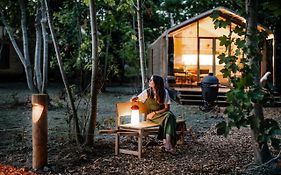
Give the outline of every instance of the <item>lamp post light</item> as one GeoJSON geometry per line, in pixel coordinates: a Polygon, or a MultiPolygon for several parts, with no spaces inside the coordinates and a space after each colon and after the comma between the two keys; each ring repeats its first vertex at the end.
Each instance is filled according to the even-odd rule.
{"type": "Polygon", "coordinates": [[[32,97],[32,146],[33,150],[32,157],[32,165],[33,169],[37,169],[42,168],[47,164],[47,145],[48,131],[47,114],[48,96],[45,94],[33,94],[32,97]]]}

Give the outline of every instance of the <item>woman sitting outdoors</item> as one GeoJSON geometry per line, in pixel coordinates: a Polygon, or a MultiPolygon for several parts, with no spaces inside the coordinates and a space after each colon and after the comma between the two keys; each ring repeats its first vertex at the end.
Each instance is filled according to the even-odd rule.
{"type": "Polygon", "coordinates": [[[159,124],[160,126],[158,134],[158,139],[164,140],[163,141],[164,146],[160,148],[165,152],[172,153],[170,154],[175,154],[176,136],[176,118],[175,116],[170,110],[171,99],[170,98],[167,89],[165,89],[164,85],[164,81],[162,77],[157,75],[152,75],[151,79],[149,81],[149,88],[140,93],[137,97],[134,97],[130,100],[135,101],[139,101],[144,102],[147,107],[148,110],[147,119],[150,120],[155,123],[159,124]]]}

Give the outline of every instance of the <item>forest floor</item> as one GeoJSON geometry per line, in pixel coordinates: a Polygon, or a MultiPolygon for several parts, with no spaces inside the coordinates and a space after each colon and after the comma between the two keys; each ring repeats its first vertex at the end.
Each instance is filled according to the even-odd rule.
{"type": "MultiPolygon", "coordinates": [[[[188,131],[185,137],[185,144],[176,146],[177,156],[162,152],[159,148],[159,141],[154,138],[149,138],[150,144],[144,147],[144,151],[143,158],[139,159],[135,156],[121,154],[117,156],[114,153],[115,138],[114,135],[99,135],[97,130],[112,127],[115,113],[115,103],[129,100],[131,96],[136,94],[137,88],[125,86],[108,87],[107,91],[98,95],[98,128],[95,132],[95,142],[93,147],[84,149],[69,140],[67,111],[65,97],[62,86],[57,84],[52,84],[48,87],[48,91],[50,98],[50,104],[48,110],[48,165],[41,170],[36,171],[32,170],[32,157],[31,114],[30,93],[24,83],[0,83],[0,175],[5,174],[30,174],[55,175],[64,174],[68,175],[95,174],[187,174],[217,174],[260,174],[264,175],[269,174],[281,174],[281,171],[270,172],[267,166],[259,166],[254,163],[253,153],[250,130],[246,128],[233,129],[228,137],[220,136],[216,135],[216,124],[226,119],[226,117],[223,113],[224,108],[220,107],[220,113],[212,112],[205,113],[199,110],[198,106],[193,106],[181,105],[174,102],[171,107],[172,112],[177,116],[181,116],[185,119],[188,131]]],[[[281,124],[281,108],[264,108],[265,117],[269,118],[273,118],[281,124]]],[[[124,137],[122,141],[132,147],[136,147],[135,143],[124,137]]],[[[82,116],[86,115],[87,111],[80,110],[78,115],[82,116]]],[[[270,148],[274,156],[277,156],[279,152],[270,148]]],[[[87,105],[86,101],[80,101],[80,105],[87,105]]]]}

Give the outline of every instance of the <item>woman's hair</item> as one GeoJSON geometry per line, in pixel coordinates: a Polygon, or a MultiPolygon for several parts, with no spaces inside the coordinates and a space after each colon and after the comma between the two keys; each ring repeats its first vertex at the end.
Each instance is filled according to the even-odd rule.
{"type": "MultiPolygon", "coordinates": [[[[162,77],[157,75],[153,75],[152,78],[153,81],[155,85],[156,92],[155,97],[156,95],[156,101],[161,104],[163,104],[164,103],[165,95],[164,81],[162,77]]],[[[150,98],[154,98],[154,94],[152,89],[150,88],[148,91],[148,97],[150,98]]]]}

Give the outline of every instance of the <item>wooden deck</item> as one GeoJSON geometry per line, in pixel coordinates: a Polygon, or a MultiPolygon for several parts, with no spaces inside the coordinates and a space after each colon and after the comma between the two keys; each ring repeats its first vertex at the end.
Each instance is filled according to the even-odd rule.
{"type": "MultiPolygon", "coordinates": [[[[201,87],[197,86],[189,87],[181,87],[175,86],[171,88],[175,89],[177,91],[183,91],[198,92],[202,92],[202,91],[201,87]]],[[[230,89],[231,88],[225,87],[220,87],[219,89],[219,93],[227,93],[230,89]]]]}
{"type": "MultiPolygon", "coordinates": [[[[175,90],[176,94],[174,97],[175,101],[181,104],[186,105],[203,105],[202,91],[201,87],[193,85],[194,86],[186,85],[177,85],[170,87],[175,90]]],[[[218,97],[216,103],[220,106],[225,106],[227,105],[226,100],[226,94],[230,89],[231,88],[224,87],[220,87],[218,93],[218,97]]]]}
{"type": "MultiPolygon", "coordinates": [[[[176,91],[175,100],[177,102],[184,105],[203,105],[202,91],[201,87],[197,86],[177,86],[179,85],[170,87],[176,91]]],[[[228,87],[220,87],[218,92],[218,96],[216,101],[215,103],[219,106],[226,106],[229,104],[225,101],[227,100],[226,93],[231,89],[228,87]]],[[[281,95],[276,93],[277,94],[274,94],[273,98],[269,100],[268,101],[264,106],[267,107],[281,107],[281,95]]]]}

